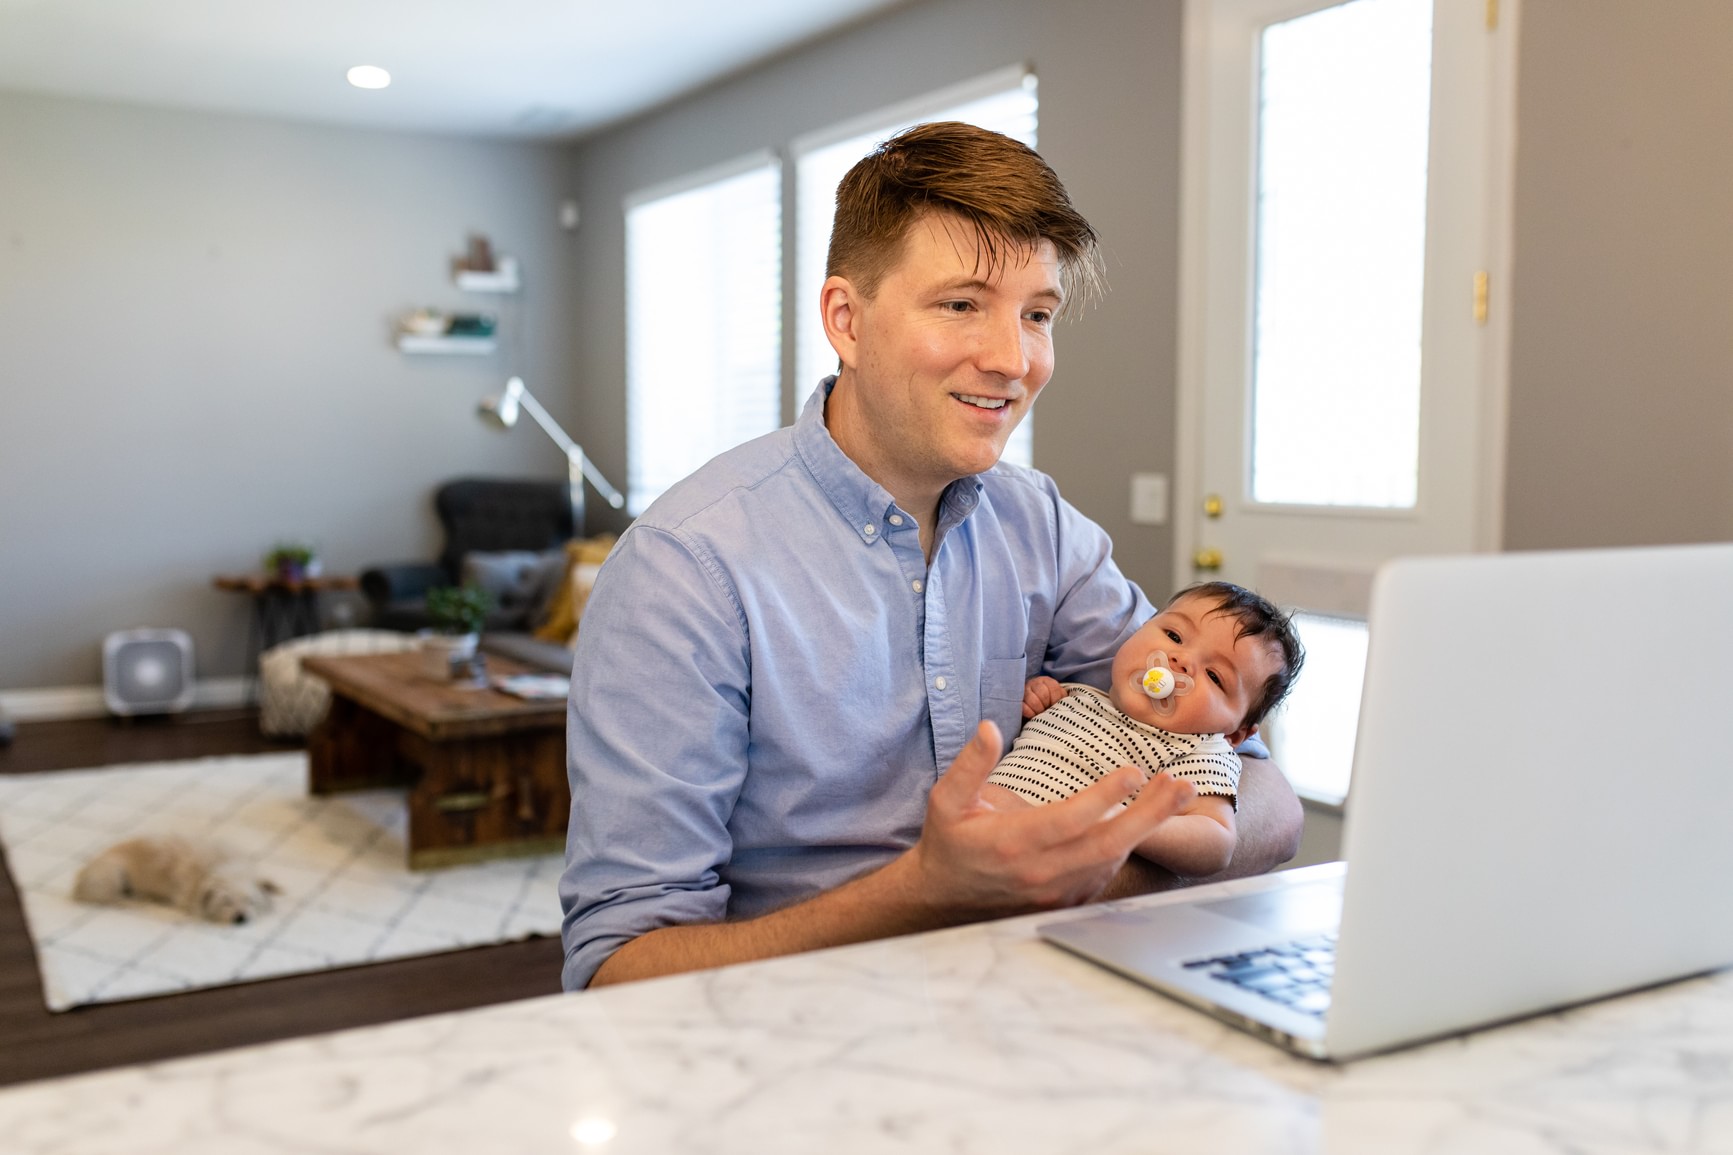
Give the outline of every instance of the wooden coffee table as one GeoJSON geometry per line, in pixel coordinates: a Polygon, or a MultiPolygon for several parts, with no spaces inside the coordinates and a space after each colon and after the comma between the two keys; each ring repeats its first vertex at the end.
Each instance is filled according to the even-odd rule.
{"type": "MultiPolygon", "coordinates": [[[[412,651],[392,654],[306,657],[302,668],[330,684],[332,698],[329,712],[310,737],[310,791],[318,795],[385,786],[409,786],[408,859],[413,870],[508,856],[552,852],[563,848],[570,801],[565,764],[565,701],[527,701],[493,689],[454,682],[436,669],[432,654],[412,651]]],[[[504,658],[487,656],[489,676],[542,672],[504,658]]]]}

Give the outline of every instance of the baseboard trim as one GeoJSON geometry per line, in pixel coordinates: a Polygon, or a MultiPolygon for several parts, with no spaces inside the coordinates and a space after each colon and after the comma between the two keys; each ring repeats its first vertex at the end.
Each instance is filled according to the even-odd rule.
{"type": "Polygon", "coordinates": [[[253,678],[234,676],[221,678],[200,679],[195,682],[195,700],[191,708],[197,710],[234,708],[248,704],[253,678]]]}
{"type": "MultiPolygon", "coordinates": [[[[98,686],[74,686],[0,691],[0,713],[18,722],[64,720],[105,716],[108,712],[102,688],[98,686]]],[[[190,710],[226,709],[246,705],[249,699],[252,679],[236,676],[196,680],[194,687],[194,699],[190,710]]]]}

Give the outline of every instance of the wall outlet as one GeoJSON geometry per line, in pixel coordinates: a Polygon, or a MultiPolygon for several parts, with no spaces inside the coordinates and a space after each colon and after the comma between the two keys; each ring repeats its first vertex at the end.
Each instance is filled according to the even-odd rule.
{"type": "Polygon", "coordinates": [[[1165,525],[1168,520],[1168,479],[1164,473],[1135,473],[1131,478],[1130,518],[1134,523],[1144,525],[1165,525]]]}

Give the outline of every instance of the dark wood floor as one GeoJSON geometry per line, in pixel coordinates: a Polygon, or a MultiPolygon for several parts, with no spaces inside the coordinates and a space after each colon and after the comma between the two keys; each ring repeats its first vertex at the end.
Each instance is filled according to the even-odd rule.
{"type": "MultiPolygon", "coordinates": [[[[52,1015],[46,1010],[35,956],[9,870],[0,861],[0,1085],[412,1017],[558,992],[561,950],[557,939],[542,939],[129,1002],[97,1005],[52,1015]]],[[[103,719],[18,724],[15,742],[0,749],[0,773],[11,774],[296,748],[261,738],[253,711],[239,710],[126,722],[103,719]]]]}

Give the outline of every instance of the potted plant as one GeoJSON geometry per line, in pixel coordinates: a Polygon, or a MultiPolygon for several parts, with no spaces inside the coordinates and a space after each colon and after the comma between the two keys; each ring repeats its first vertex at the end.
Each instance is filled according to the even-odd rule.
{"type": "Polygon", "coordinates": [[[285,581],[296,582],[319,574],[320,563],[313,545],[297,542],[280,542],[264,555],[263,566],[266,571],[285,581]]]}
{"type": "Polygon", "coordinates": [[[494,607],[493,595],[479,585],[471,583],[458,587],[440,587],[430,590],[427,596],[427,608],[437,632],[428,638],[427,645],[439,655],[448,674],[455,677],[465,672],[472,672],[479,636],[487,615],[494,607]]]}

